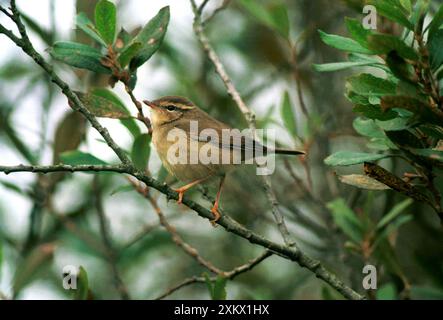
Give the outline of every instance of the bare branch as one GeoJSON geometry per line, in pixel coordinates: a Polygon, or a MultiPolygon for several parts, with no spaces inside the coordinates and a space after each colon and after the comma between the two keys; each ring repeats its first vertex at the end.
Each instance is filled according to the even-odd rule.
{"type": "MultiPolygon", "coordinates": [[[[241,274],[251,270],[260,263],[272,255],[272,252],[267,250],[259,256],[245,264],[235,268],[233,270],[223,273],[225,277],[231,280],[241,274]]],[[[198,283],[205,283],[206,279],[203,277],[199,277],[193,276],[195,277],[188,278],[184,280],[177,285],[168,289],[168,290],[156,298],[156,300],[160,300],[170,295],[178,290],[191,284],[198,283]]],[[[217,277],[211,277],[210,280],[215,281],[217,277]]]]}
{"type": "Polygon", "coordinates": [[[223,271],[214,266],[212,263],[202,258],[196,249],[184,241],[177,232],[175,228],[168,222],[160,207],[158,205],[156,201],[149,192],[149,190],[135,181],[129,179],[132,184],[137,191],[148,200],[154,209],[159,219],[160,223],[168,232],[171,236],[175,244],[184,250],[186,254],[187,254],[197,261],[197,262],[210,271],[222,275],[223,271]]]}
{"type": "Polygon", "coordinates": [[[44,173],[61,172],[106,172],[127,173],[129,168],[129,167],[122,165],[76,165],[76,166],[60,164],[58,165],[41,166],[33,165],[0,166],[0,172],[3,172],[7,175],[11,173],[22,172],[44,173]]]}

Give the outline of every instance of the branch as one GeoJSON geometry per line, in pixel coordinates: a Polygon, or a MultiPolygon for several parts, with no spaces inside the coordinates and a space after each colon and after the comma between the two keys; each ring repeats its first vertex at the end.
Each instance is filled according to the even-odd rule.
{"type": "MultiPolygon", "coordinates": [[[[247,121],[252,132],[255,132],[255,114],[247,107],[226,71],[222,62],[210,44],[208,39],[204,33],[203,26],[201,19],[201,10],[196,5],[195,0],[190,0],[195,15],[194,22],[194,31],[201,45],[211,61],[214,65],[217,73],[223,82],[229,94],[237,105],[247,121]]],[[[272,208],[272,212],[280,232],[286,245],[296,247],[296,242],[292,240],[284,220],[284,217],[280,209],[280,206],[274,193],[271,186],[271,179],[267,176],[261,176],[263,181],[264,190],[272,208]]]]}
{"type": "Polygon", "coordinates": [[[154,209],[159,219],[160,223],[167,231],[171,235],[172,239],[176,245],[183,249],[183,251],[197,261],[201,265],[206,268],[210,271],[217,274],[221,274],[224,273],[210,262],[201,257],[196,249],[184,241],[177,232],[176,230],[167,220],[161,209],[158,205],[156,201],[149,192],[147,188],[142,186],[133,180],[129,179],[132,184],[138,193],[139,193],[148,200],[154,209]]]}
{"type": "MultiPolygon", "coordinates": [[[[272,252],[266,250],[259,256],[245,264],[235,268],[228,272],[224,272],[224,276],[229,279],[232,280],[239,275],[246,272],[251,270],[257,265],[272,255],[272,252]]],[[[159,300],[163,299],[178,290],[182,288],[191,284],[198,283],[205,283],[206,279],[203,277],[199,277],[193,276],[195,277],[188,278],[184,280],[177,285],[168,289],[168,290],[156,298],[154,300],[159,300]]],[[[215,281],[218,277],[211,277],[210,280],[215,281]]]]}
{"type": "MultiPolygon", "coordinates": [[[[302,251],[292,247],[273,242],[262,236],[246,228],[226,214],[225,214],[216,222],[228,231],[243,238],[254,244],[261,246],[286,259],[296,262],[302,267],[306,268],[339,292],[346,298],[356,300],[365,298],[349,287],[334,274],[329,271],[317,260],[311,258],[302,251]]],[[[0,172],[17,172],[21,171],[46,173],[47,172],[67,171],[71,172],[90,171],[98,171],[102,168],[108,169],[112,168],[114,170],[105,170],[116,172],[129,174],[165,195],[169,199],[178,200],[178,193],[171,188],[166,184],[162,183],[143,173],[135,170],[132,166],[124,167],[118,166],[114,167],[110,166],[71,166],[57,165],[55,166],[0,166],[0,172]],[[24,170],[20,170],[16,168],[24,168],[24,170]],[[65,169],[69,166],[69,170],[65,169]]],[[[183,204],[194,211],[200,216],[211,221],[213,218],[211,211],[184,196],[183,204]]]]}
{"type": "Polygon", "coordinates": [[[127,173],[129,168],[129,167],[122,165],[77,165],[75,166],[69,165],[60,164],[58,165],[41,166],[35,165],[28,165],[8,166],[4,166],[0,165],[0,172],[3,172],[7,175],[11,173],[20,172],[46,173],[57,172],[106,172],[127,173]]]}

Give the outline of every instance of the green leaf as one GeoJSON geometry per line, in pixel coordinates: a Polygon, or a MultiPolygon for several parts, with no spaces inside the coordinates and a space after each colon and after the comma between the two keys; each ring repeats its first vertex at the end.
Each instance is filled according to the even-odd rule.
{"type": "Polygon", "coordinates": [[[146,134],[140,134],[134,141],[131,153],[131,157],[133,162],[135,166],[138,170],[145,171],[147,167],[149,159],[150,153],[150,149],[151,135],[144,133],[146,134]]]}
{"type": "Polygon", "coordinates": [[[56,42],[49,50],[50,54],[53,58],[72,66],[80,68],[89,70],[94,72],[101,73],[110,74],[111,70],[102,65],[100,61],[102,57],[101,52],[97,49],[83,44],[72,42],[56,42]]]}
{"type": "Polygon", "coordinates": [[[376,227],[378,231],[379,230],[386,227],[386,226],[394,220],[409,206],[413,203],[413,199],[407,199],[395,205],[378,223],[376,227]]]}
{"type": "Polygon", "coordinates": [[[366,96],[375,96],[380,97],[382,96],[395,94],[396,90],[396,84],[388,80],[381,78],[373,76],[374,75],[364,73],[359,75],[353,76],[347,79],[347,86],[348,90],[361,95],[366,96]]]}
{"type": "Polygon", "coordinates": [[[327,157],[324,161],[326,165],[333,166],[346,166],[364,163],[365,162],[371,162],[386,158],[389,156],[381,154],[373,154],[356,152],[346,151],[340,151],[327,157]]]}
{"type": "Polygon", "coordinates": [[[109,45],[112,45],[114,42],[116,30],[116,9],[115,5],[111,2],[106,0],[100,0],[97,4],[95,8],[95,21],[96,27],[103,40],[109,45]]]}
{"type": "Polygon", "coordinates": [[[411,0],[399,0],[399,1],[402,6],[402,7],[406,9],[408,13],[411,13],[412,11],[412,5],[411,0]]]}
{"type": "Polygon", "coordinates": [[[377,300],[396,300],[397,298],[397,291],[395,286],[393,283],[389,283],[384,285],[377,290],[376,295],[377,300]]]}
{"type": "Polygon", "coordinates": [[[1,241],[2,239],[0,238],[0,281],[1,279],[2,274],[2,270],[4,255],[3,242],[1,241]]]}
{"type": "Polygon", "coordinates": [[[76,92],[77,95],[86,108],[94,115],[98,117],[101,117],[117,119],[128,119],[132,118],[129,112],[120,100],[110,91],[106,89],[102,88],[96,88],[87,93],[76,92]]]}
{"type": "Polygon", "coordinates": [[[296,120],[293,108],[290,100],[289,93],[286,91],[284,95],[283,102],[281,108],[281,114],[283,121],[284,124],[286,128],[294,138],[297,134],[296,125],[296,120]]]}
{"type": "Polygon", "coordinates": [[[432,41],[436,33],[440,28],[443,23],[443,5],[440,5],[440,7],[436,14],[434,16],[429,26],[428,38],[430,42],[431,41],[432,41]]]}
{"type": "Polygon", "coordinates": [[[352,175],[348,175],[338,176],[339,180],[343,183],[363,189],[370,190],[385,190],[390,189],[389,187],[380,182],[365,175],[355,174],[350,174],[352,175]]]}
{"type": "Polygon", "coordinates": [[[385,138],[385,136],[382,130],[376,124],[374,120],[368,119],[363,119],[359,117],[353,121],[353,126],[354,128],[360,135],[373,138],[385,138]]]}
{"type": "Polygon", "coordinates": [[[362,223],[356,215],[353,210],[350,209],[342,198],[337,199],[328,203],[327,206],[332,213],[334,221],[339,228],[351,239],[355,242],[359,243],[363,240],[364,230],[362,223]]]}
{"type": "Polygon", "coordinates": [[[407,118],[398,117],[393,119],[385,121],[376,120],[375,123],[376,123],[378,127],[385,131],[398,131],[407,129],[411,126],[409,124],[410,120],[411,119],[407,118]]]}
{"type": "Polygon", "coordinates": [[[96,157],[91,154],[82,152],[77,150],[73,150],[75,151],[70,151],[62,153],[60,156],[61,162],[65,164],[72,165],[103,165],[107,164],[106,162],[96,157]]]}
{"type": "Polygon", "coordinates": [[[378,13],[393,21],[398,23],[411,30],[414,30],[414,26],[408,19],[405,14],[405,9],[399,1],[395,0],[374,0],[369,2],[376,7],[378,13]]]}
{"type": "Polygon", "coordinates": [[[389,67],[390,71],[398,78],[406,81],[411,82],[413,81],[413,69],[410,64],[409,64],[401,57],[400,57],[396,51],[391,51],[388,55],[386,59],[386,62],[389,67]]]}
{"type": "Polygon", "coordinates": [[[81,266],[80,265],[79,270],[77,277],[77,289],[75,290],[74,299],[77,300],[86,300],[88,299],[89,285],[88,276],[86,270],[81,266]]]}
{"type": "Polygon", "coordinates": [[[82,12],[77,15],[76,20],[76,25],[90,37],[96,41],[103,46],[106,47],[106,43],[101,37],[98,31],[95,26],[85,13],[82,12]]]}
{"type": "Polygon", "coordinates": [[[131,41],[132,40],[132,36],[123,28],[122,27],[119,33],[118,33],[116,42],[115,44],[116,48],[119,52],[126,48],[131,41]]]}
{"type": "Polygon", "coordinates": [[[118,60],[122,68],[124,68],[128,65],[132,58],[134,58],[141,50],[143,46],[141,42],[135,42],[133,43],[132,43],[123,50],[119,56],[118,60]]]}
{"type": "Polygon", "coordinates": [[[319,72],[328,72],[339,71],[355,67],[366,66],[370,66],[374,64],[374,63],[369,61],[365,62],[339,62],[335,63],[317,64],[313,64],[314,69],[319,72]]]}
{"type": "Polygon", "coordinates": [[[130,114],[130,113],[125,105],[116,94],[114,94],[111,90],[104,88],[93,88],[90,93],[94,95],[102,98],[107,100],[106,104],[112,104],[112,108],[115,113],[121,113],[122,118],[119,118],[121,123],[126,127],[135,139],[141,132],[141,131],[136,121],[130,114]]]}
{"type": "Polygon", "coordinates": [[[288,39],[290,26],[286,6],[282,5],[275,5],[269,8],[266,7],[254,0],[240,0],[239,3],[250,14],[261,23],[273,30],[277,32],[286,39],[288,39]]]}
{"type": "Polygon", "coordinates": [[[345,19],[346,26],[348,31],[351,35],[353,39],[359,43],[363,47],[367,48],[367,39],[368,35],[372,34],[371,30],[365,29],[362,24],[362,22],[356,19],[352,19],[347,17],[345,19]]]}
{"type": "Polygon", "coordinates": [[[429,149],[415,149],[411,150],[414,154],[422,156],[430,159],[435,160],[442,162],[443,162],[443,151],[439,150],[429,149]]]}
{"type": "Polygon", "coordinates": [[[394,118],[398,116],[396,112],[392,110],[388,110],[384,112],[383,111],[380,106],[366,105],[357,105],[353,108],[353,112],[358,113],[359,113],[370,119],[389,120],[394,118]]]}
{"type": "Polygon", "coordinates": [[[143,47],[139,53],[131,60],[130,65],[130,70],[135,70],[147,61],[159,48],[163,40],[166,33],[170,17],[170,13],[169,6],[161,8],[155,17],[150,20],[133,40],[132,43],[139,42],[143,44],[143,47]]]}
{"type": "Polygon", "coordinates": [[[439,30],[437,31],[436,31],[434,36],[427,44],[430,56],[431,68],[434,70],[438,70],[443,63],[443,30],[439,30]]]}
{"type": "Polygon", "coordinates": [[[228,278],[218,275],[215,281],[213,289],[213,294],[212,299],[215,300],[226,300],[227,294],[226,289],[226,285],[228,278]]]}
{"type": "Polygon", "coordinates": [[[348,52],[367,54],[373,54],[373,52],[359,44],[358,42],[352,39],[336,35],[331,35],[319,30],[320,37],[324,43],[334,48],[348,52]]]}
{"type": "Polygon", "coordinates": [[[419,58],[417,52],[396,36],[384,34],[374,34],[368,36],[368,47],[372,50],[374,54],[387,54],[393,51],[397,51],[398,55],[406,59],[417,61],[419,58]]]}

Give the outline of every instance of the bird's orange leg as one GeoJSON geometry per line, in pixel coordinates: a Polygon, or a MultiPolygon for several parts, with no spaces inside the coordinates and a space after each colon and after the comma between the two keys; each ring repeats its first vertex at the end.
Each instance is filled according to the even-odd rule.
{"type": "Polygon", "coordinates": [[[211,209],[211,213],[213,214],[214,218],[215,219],[211,220],[211,224],[214,226],[216,226],[216,224],[215,223],[220,219],[221,215],[219,211],[218,212],[219,202],[223,185],[224,184],[225,176],[223,175],[220,181],[219,189],[216,196],[216,199],[212,208],[211,209]]]}
{"type": "Polygon", "coordinates": [[[204,178],[196,180],[177,189],[172,189],[175,191],[179,193],[179,197],[177,203],[180,204],[182,203],[184,194],[185,192],[194,186],[208,179],[210,177],[205,177],[207,178],[204,178]]]}

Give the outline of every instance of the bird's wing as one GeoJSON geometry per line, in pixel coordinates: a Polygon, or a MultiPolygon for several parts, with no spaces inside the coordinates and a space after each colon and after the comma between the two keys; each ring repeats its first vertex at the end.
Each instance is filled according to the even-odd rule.
{"type": "Polygon", "coordinates": [[[218,146],[219,148],[239,151],[248,158],[247,154],[253,157],[259,153],[261,155],[266,154],[267,150],[266,146],[265,146],[248,135],[242,134],[239,129],[233,129],[224,123],[217,121],[212,121],[211,127],[203,125],[199,121],[198,126],[198,130],[191,130],[190,123],[180,123],[175,125],[176,128],[184,130],[185,132],[189,132],[189,139],[203,143],[207,143],[218,146]]]}

